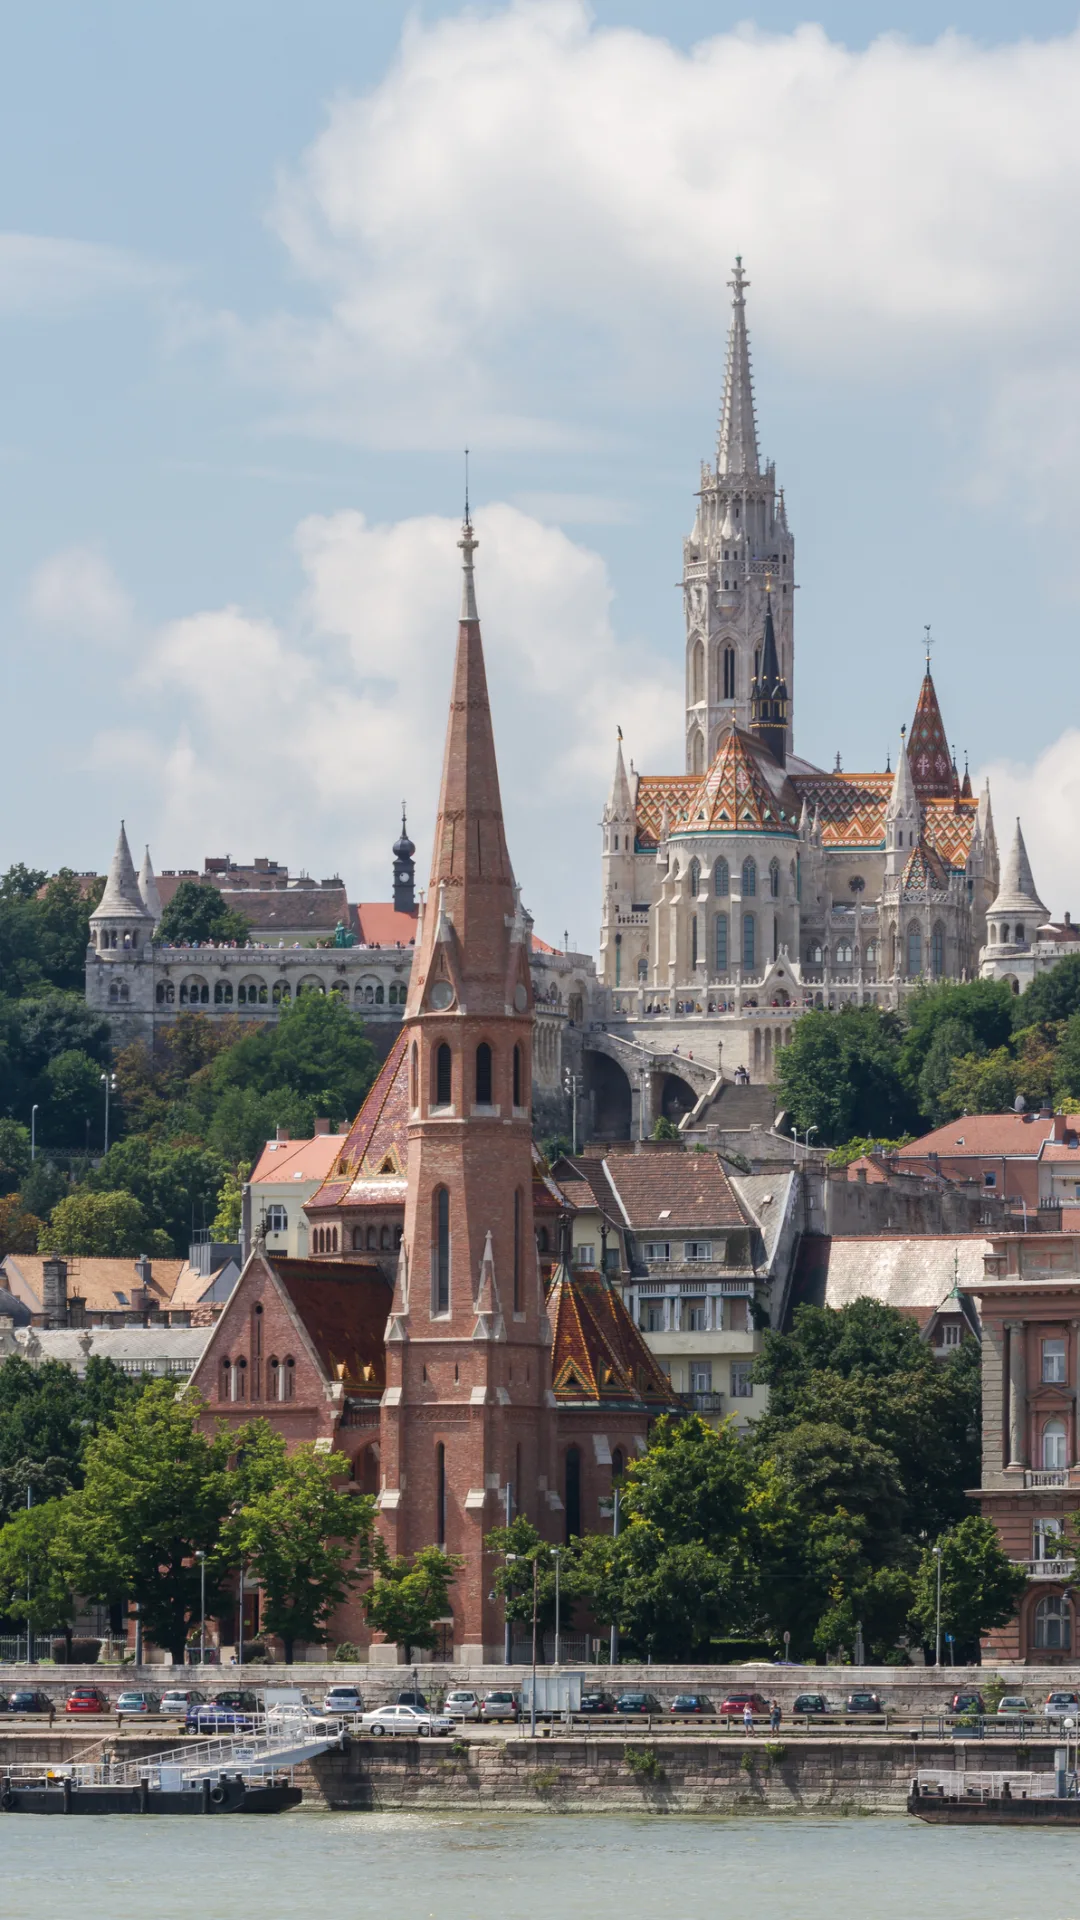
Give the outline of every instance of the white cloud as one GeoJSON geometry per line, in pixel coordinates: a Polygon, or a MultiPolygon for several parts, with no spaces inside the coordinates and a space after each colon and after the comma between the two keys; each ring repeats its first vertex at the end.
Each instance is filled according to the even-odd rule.
{"type": "Polygon", "coordinates": [[[76,545],[56,553],[38,567],[31,578],[27,594],[27,608],[32,618],[39,624],[75,639],[112,643],[123,640],[131,627],[131,602],[105,557],[92,545],[76,545]]]}
{"type": "Polygon", "coordinates": [[[776,36],[741,27],[683,52],[656,36],[593,25],[583,0],[518,0],[407,28],[396,63],[369,94],[335,101],[323,132],[280,182],[271,218],[298,272],[321,289],[326,309],[314,320],[283,315],[251,328],[229,315],[215,323],[246,374],[275,379],[292,397],[290,423],[397,443],[458,444],[468,422],[473,444],[566,445],[597,429],[594,402],[633,397],[634,407],[661,403],[674,385],[718,367],[731,255],[741,250],[754,277],[754,328],[791,355],[833,372],[859,365],[875,378],[940,376],[961,357],[1040,356],[1052,341],[1071,355],[1080,309],[1080,254],[1069,244],[1080,185],[1080,34],[986,49],[948,32],[928,47],[885,36],[859,52],[832,43],[816,25],[776,36]],[[557,396],[553,416],[539,405],[537,369],[557,396]]]}
{"type": "MultiPolygon", "coordinates": [[[[99,736],[90,755],[93,766],[126,767],[153,818],[136,822],[137,797],[123,802],[137,839],[152,834],[157,864],[193,867],[209,852],[261,853],[343,874],[353,897],[386,898],[399,800],[406,797],[422,881],[435,810],[460,588],[457,526],[433,516],[380,526],[345,512],[303,520],[295,537],[306,580],[289,629],[234,607],[196,613],[163,627],[148,644],[137,699],[150,721],[139,729],[99,736]]],[[[477,510],[479,595],[510,848],[527,900],[546,928],[569,926],[579,941],[593,945],[599,910],[599,839],[594,830],[610,777],[617,723],[640,763],[667,764],[678,752],[679,687],[631,649],[617,644],[610,623],[611,586],[600,557],[508,504],[477,510]]]]}
{"type": "Polygon", "coordinates": [[[174,279],[174,274],[117,248],[63,238],[10,232],[0,233],[0,316],[41,315],[63,312],[87,302],[144,289],[174,279]]]}
{"type": "Polygon", "coordinates": [[[1068,909],[1076,920],[1080,917],[1080,857],[1077,846],[1076,822],[1080,815],[1080,730],[1072,726],[1046,747],[1030,765],[1009,761],[993,763],[978,772],[976,792],[989,777],[999,854],[1004,864],[1019,816],[1039,896],[1055,918],[1068,909]]]}

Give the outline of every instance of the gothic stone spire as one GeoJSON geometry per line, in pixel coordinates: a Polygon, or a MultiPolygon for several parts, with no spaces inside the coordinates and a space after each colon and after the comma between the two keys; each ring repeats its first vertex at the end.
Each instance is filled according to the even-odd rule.
{"type": "Polygon", "coordinates": [[[744,274],[741,256],[737,256],[732,279],[728,282],[733,294],[724,391],[719,426],[717,452],[717,471],[720,476],[756,475],[760,472],[745,305],[745,290],[749,283],[744,274]]]}
{"type": "Polygon", "coordinates": [[[142,899],[126,833],[125,825],[122,821],[101,902],[90,917],[91,925],[109,920],[142,922],[150,919],[150,914],[142,899]]]}
{"type": "Polygon", "coordinates": [[[921,801],[932,798],[954,798],[956,791],[956,780],[934,683],[928,664],[921,687],[908,748],[916,790],[921,801]]]}

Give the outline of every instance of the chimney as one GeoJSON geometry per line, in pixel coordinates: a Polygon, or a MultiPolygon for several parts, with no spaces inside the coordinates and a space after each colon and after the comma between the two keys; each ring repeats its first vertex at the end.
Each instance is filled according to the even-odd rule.
{"type": "Polygon", "coordinates": [[[316,1137],[329,1135],[331,1131],[331,1123],[330,1118],[316,1117],[314,1121],[314,1133],[316,1137]]]}
{"type": "Polygon", "coordinates": [[[276,1129],[275,1138],[278,1143],[287,1143],[290,1139],[290,1135],[288,1130],[279,1126],[276,1129]]]}
{"type": "Polygon", "coordinates": [[[152,1279],[152,1262],[145,1254],[138,1257],[135,1262],[135,1269],[140,1286],[145,1289],[150,1286],[152,1279]]]}
{"type": "Polygon", "coordinates": [[[42,1297],[43,1319],[45,1327],[65,1327],[67,1319],[67,1261],[59,1256],[52,1256],[43,1261],[42,1280],[42,1297]]]}

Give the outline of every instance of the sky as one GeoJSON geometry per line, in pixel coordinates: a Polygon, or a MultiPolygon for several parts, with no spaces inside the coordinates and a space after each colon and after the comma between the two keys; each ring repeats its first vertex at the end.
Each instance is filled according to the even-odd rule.
{"type": "Polygon", "coordinates": [[[594,950],[599,918],[599,831],[618,725],[641,771],[677,770],[681,763],[683,633],[677,584],[701,461],[714,450],[733,255],[745,259],[760,438],[785,488],[797,553],[795,741],[818,764],[880,768],[916,704],[926,622],[947,732],[979,781],[989,776],[1000,841],[1020,812],[1044,903],[1080,912],[1075,825],[1080,807],[1080,270],[1080,35],[1076,6],[1029,0],[1022,13],[997,1],[731,6],[699,0],[521,0],[485,5],[350,0],[42,0],[4,13],[0,41],[0,682],[4,729],[0,862],[103,871],[122,815],[138,857],[147,840],[159,870],[264,854],[321,877],[341,873],[354,899],[385,898],[403,797],[423,874],[430,847],[457,609],[457,537],[467,444],[478,538],[477,571],[511,856],[540,934],[594,950]]]}

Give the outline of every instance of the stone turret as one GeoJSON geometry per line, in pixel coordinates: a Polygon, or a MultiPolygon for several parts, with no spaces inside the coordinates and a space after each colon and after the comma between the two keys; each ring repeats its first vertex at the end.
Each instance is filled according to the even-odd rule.
{"type": "Polygon", "coordinates": [[[1047,919],[1047,911],[1037,893],[1019,819],[1017,819],[1012,843],[1004,865],[998,892],[987,911],[987,944],[991,949],[1008,947],[1022,949],[1032,945],[1040,925],[1047,919]]]}
{"type": "Polygon", "coordinates": [[[124,826],[122,822],[101,902],[90,916],[91,941],[95,950],[103,959],[111,960],[145,950],[149,943],[155,924],[154,915],[143,901],[124,826]]]}

